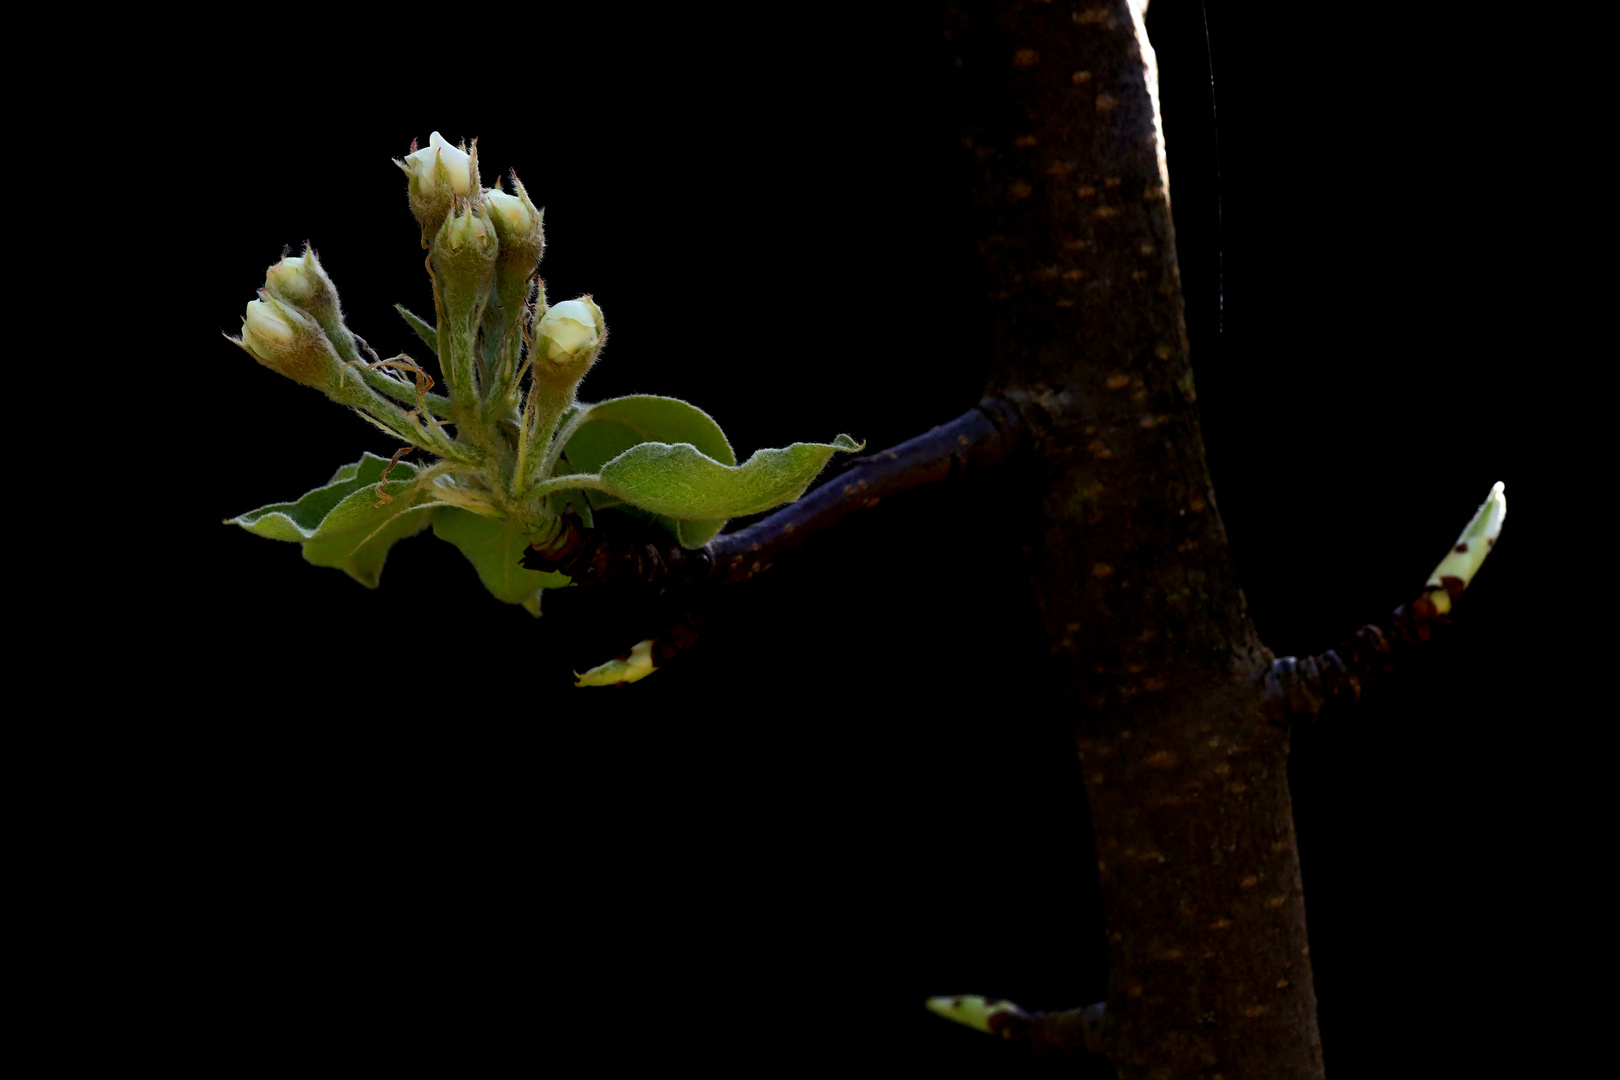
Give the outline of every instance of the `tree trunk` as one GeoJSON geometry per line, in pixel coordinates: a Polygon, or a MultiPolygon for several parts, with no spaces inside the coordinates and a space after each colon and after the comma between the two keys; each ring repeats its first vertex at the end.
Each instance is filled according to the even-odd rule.
{"type": "Polygon", "coordinates": [[[1299,867],[1287,780],[1288,734],[1262,717],[1257,675],[1271,659],[1249,621],[1211,488],[1195,407],[1150,46],[1132,4],[1118,0],[1079,11],[1047,3],[952,5],[945,32],[996,331],[988,394],[1031,394],[1051,417],[1052,429],[1027,494],[1034,531],[1029,554],[1054,661],[1062,671],[1093,818],[1111,954],[1105,1037],[1121,1077],[1309,1077],[1323,1074],[1299,867]]]}

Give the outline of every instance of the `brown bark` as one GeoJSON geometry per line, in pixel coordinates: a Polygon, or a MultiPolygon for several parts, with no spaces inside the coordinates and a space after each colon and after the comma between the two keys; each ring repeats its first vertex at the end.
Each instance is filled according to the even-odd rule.
{"type": "Polygon", "coordinates": [[[1083,404],[1061,417],[1028,489],[1032,568],[1055,663],[1062,671],[1090,801],[1110,948],[1110,985],[1103,1036],[1121,1077],[1311,1077],[1323,1071],[1287,775],[1288,733],[1262,716],[1262,674],[1272,659],[1249,622],[1210,485],[1194,400],[1165,171],[1142,24],[1124,0],[1077,9],[1051,3],[959,4],[947,8],[946,41],[996,330],[989,394],[1069,392],[1083,404]]]}

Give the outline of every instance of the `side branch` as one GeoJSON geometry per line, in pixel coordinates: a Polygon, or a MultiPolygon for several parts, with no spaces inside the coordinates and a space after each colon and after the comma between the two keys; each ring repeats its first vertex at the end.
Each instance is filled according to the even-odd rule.
{"type": "Polygon", "coordinates": [[[633,583],[661,590],[735,584],[748,580],[768,569],[779,555],[802,544],[805,540],[891,495],[958,475],[998,467],[1033,439],[1031,416],[1040,405],[988,397],[963,415],[901,444],[854,460],[847,468],[794,503],[737,532],[721,535],[697,550],[617,538],[607,530],[583,527],[575,517],[564,518],[566,532],[544,547],[526,551],[523,564],[530,569],[560,571],[582,585],[633,583]]]}
{"type": "Polygon", "coordinates": [[[929,1010],[945,1018],[986,1033],[999,1036],[1018,1049],[1035,1057],[1051,1061],[1078,1062],[1090,1059],[1101,1063],[1107,1060],[1103,1003],[1051,1013],[1027,1011],[1008,1001],[971,995],[930,998],[926,1003],[929,1010]]]}
{"type": "Polygon", "coordinates": [[[1327,702],[1339,698],[1358,699],[1364,686],[1393,670],[1450,622],[1451,609],[1479,569],[1500,534],[1506,511],[1504,485],[1498,482],[1448,554],[1430,576],[1421,595],[1414,602],[1397,607],[1383,626],[1365,625],[1337,647],[1307,658],[1285,657],[1275,660],[1264,674],[1263,709],[1274,722],[1283,723],[1297,716],[1315,717],[1327,702]]]}

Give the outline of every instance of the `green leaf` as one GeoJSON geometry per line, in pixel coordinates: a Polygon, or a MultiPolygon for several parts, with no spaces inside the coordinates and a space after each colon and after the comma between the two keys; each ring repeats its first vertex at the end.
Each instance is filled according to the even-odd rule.
{"type": "Polygon", "coordinates": [[[438,352],[438,346],[436,329],[425,321],[401,305],[395,304],[396,309],[411,328],[428,348],[437,356],[438,352]]]}
{"type": "Polygon", "coordinates": [[[603,465],[588,486],[603,490],[627,503],[677,520],[706,522],[761,512],[798,499],[835,452],[854,452],[864,447],[843,434],[829,444],[795,443],[785,448],[760,450],[740,466],[725,464],[705,455],[690,444],[640,443],[603,465]]]}
{"type": "Polygon", "coordinates": [[[701,547],[720,533],[729,519],[717,519],[715,520],[675,520],[676,535],[681,546],[687,549],[695,549],[701,547]]]}
{"type": "Polygon", "coordinates": [[[340,467],[328,484],[307,493],[296,502],[267,505],[228,521],[263,537],[301,543],[305,559],[313,564],[341,569],[368,588],[376,588],[390,547],[397,541],[422,531],[432,520],[434,509],[429,493],[416,488],[414,467],[403,462],[395,466],[382,490],[390,500],[379,497],[376,487],[388,465],[388,460],[366,452],[358,462],[340,467]]]}
{"type": "Polygon", "coordinates": [[[530,537],[523,533],[516,522],[485,517],[452,507],[442,507],[434,520],[434,534],[456,546],[475,568],[483,584],[496,598],[508,603],[520,604],[534,616],[539,617],[540,591],[545,588],[558,588],[570,584],[569,577],[561,573],[532,571],[520,565],[523,553],[530,543],[530,537]]]}
{"type": "MultiPolygon", "coordinates": [[[[719,425],[707,413],[679,399],[650,395],[638,395],[608,400],[588,407],[590,415],[570,439],[563,455],[569,472],[594,473],[626,450],[645,442],[688,443],[708,457],[725,465],[736,465],[735,454],[719,425]]],[[[684,548],[698,548],[720,532],[728,519],[684,520],[661,514],[636,514],[673,535],[684,548]]],[[[588,491],[591,506],[598,510],[624,506],[621,499],[604,490],[588,491]]],[[[553,496],[553,506],[560,510],[562,501],[553,496]]]]}
{"type": "MultiPolygon", "coordinates": [[[[705,412],[679,399],[650,395],[636,395],[609,400],[589,406],[589,416],[571,437],[564,451],[570,470],[577,473],[596,473],[608,462],[630,448],[645,442],[688,443],[707,456],[726,465],[736,465],[735,454],[719,425],[705,412]]],[[[620,500],[605,492],[592,492],[592,504],[600,510],[618,504],[620,500]]]]}

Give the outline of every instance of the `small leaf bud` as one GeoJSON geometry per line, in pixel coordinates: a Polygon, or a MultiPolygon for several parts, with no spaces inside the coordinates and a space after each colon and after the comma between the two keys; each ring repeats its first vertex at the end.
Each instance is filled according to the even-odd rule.
{"type": "Polygon", "coordinates": [[[336,379],[341,376],[342,364],[320,327],[310,316],[262,291],[260,300],[249,302],[244,315],[241,339],[232,339],[266,366],[298,382],[330,392],[336,379]]]}
{"type": "Polygon", "coordinates": [[[551,307],[535,326],[537,348],[548,362],[562,366],[594,361],[605,336],[605,329],[600,310],[587,295],[579,299],[563,302],[551,307]]]}

